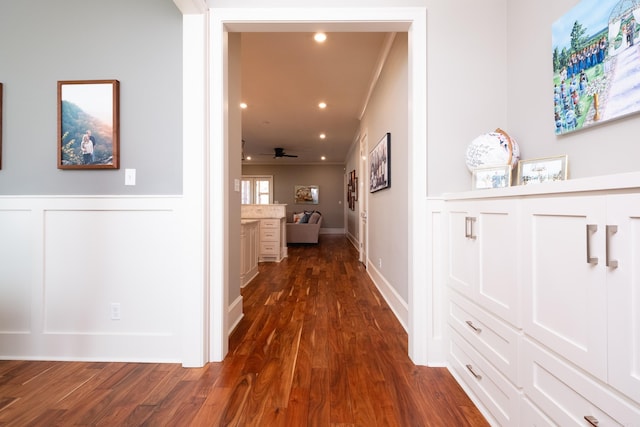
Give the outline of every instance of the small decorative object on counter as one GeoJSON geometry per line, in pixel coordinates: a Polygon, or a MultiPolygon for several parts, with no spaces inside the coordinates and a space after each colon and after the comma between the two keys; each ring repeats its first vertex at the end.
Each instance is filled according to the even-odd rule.
{"type": "Polygon", "coordinates": [[[520,158],[520,150],[517,142],[504,131],[499,128],[494,131],[479,136],[473,140],[467,148],[466,157],[466,162],[467,166],[471,172],[479,167],[489,167],[507,165],[516,166],[520,158]]]}

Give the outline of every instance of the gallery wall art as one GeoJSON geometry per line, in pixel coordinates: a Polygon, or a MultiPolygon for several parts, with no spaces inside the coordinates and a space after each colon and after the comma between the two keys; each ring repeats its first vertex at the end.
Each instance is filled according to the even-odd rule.
{"type": "Polygon", "coordinates": [[[555,134],[564,134],[623,117],[640,111],[640,49],[638,45],[640,38],[640,0],[583,0],[552,24],[553,93],[555,134]]]}

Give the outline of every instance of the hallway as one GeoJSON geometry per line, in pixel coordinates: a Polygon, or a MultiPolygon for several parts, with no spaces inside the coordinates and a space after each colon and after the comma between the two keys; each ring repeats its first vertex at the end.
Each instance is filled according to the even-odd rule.
{"type": "Polygon", "coordinates": [[[407,335],[357,260],[357,252],[343,235],[321,235],[320,245],[289,247],[289,258],[280,263],[261,263],[259,276],[243,290],[245,316],[231,336],[229,353],[223,363],[211,363],[203,368],[186,369],[174,364],[0,361],[0,425],[15,426],[91,425],[128,426],[351,426],[486,426],[486,421],[445,369],[414,366],[407,356],[407,335]]]}
{"type": "Polygon", "coordinates": [[[244,289],[245,317],[231,337],[230,352],[224,364],[239,364],[234,370],[242,373],[239,377],[235,376],[232,395],[222,417],[222,425],[341,426],[474,426],[485,425],[483,418],[444,368],[415,367],[407,355],[407,335],[357,260],[357,252],[344,236],[322,235],[318,246],[289,246],[289,259],[279,263],[262,263],[258,277],[244,289]]]}

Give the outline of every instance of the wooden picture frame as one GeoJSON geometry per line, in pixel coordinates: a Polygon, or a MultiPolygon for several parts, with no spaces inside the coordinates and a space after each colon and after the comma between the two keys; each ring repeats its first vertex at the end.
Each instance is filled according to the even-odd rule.
{"type": "Polygon", "coordinates": [[[296,185],[294,189],[294,204],[319,204],[319,187],[316,185],[296,185]]]}
{"type": "Polygon", "coordinates": [[[119,80],[81,80],[79,81],[58,81],[58,169],[119,169],[119,80]]]}
{"type": "Polygon", "coordinates": [[[518,166],[517,179],[518,185],[528,185],[565,180],[568,178],[568,156],[565,155],[551,157],[541,158],[519,161],[518,166]]]}
{"type": "Polygon", "coordinates": [[[370,192],[373,193],[391,186],[391,177],[390,173],[391,165],[391,157],[390,144],[391,142],[390,133],[386,133],[379,141],[371,151],[369,155],[370,173],[370,192]]]}
{"type": "Polygon", "coordinates": [[[482,167],[474,169],[472,175],[472,189],[476,189],[503,188],[511,186],[512,170],[512,165],[501,165],[503,166],[482,167]]]}

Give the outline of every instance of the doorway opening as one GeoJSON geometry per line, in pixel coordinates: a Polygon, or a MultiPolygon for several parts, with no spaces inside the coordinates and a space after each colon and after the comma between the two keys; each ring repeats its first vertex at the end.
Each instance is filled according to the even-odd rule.
{"type": "MultiPolygon", "coordinates": [[[[235,9],[211,9],[209,17],[209,70],[208,163],[208,217],[210,230],[227,230],[230,216],[235,213],[230,203],[234,180],[240,177],[240,155],[235,159],[230,157],[229,128],[229,76],[226,72],[229,59],[227,48],[230,33],[258,32],[313,32],[318,31],[407,32],[409,36],[409,95],[408,164],[409,182],[407,207],[409,227],[408,246],[408,328],[410,357],[418,364],[427,364],[427,316],[425,292],[414,292],[414,283],[427,283],[426,263],[419,258],[427,255],[426,225],[422,218],[426,205],[426,67],[426,8],[352,8],[346,7],[331,9],[314,8],[286,9],[235,9]],[[420,311],[413,307],[424,307],[420,311]],[[224,195],[221,199],[220,190],[224,195]]],[[[210,320],[203,342],[209,342],[209,361],[223,360],[228,344],[227,298],[229,278],[231,274],[225,253],[229,246],[230,233],[215,234],[211,231],[208,264],[210,270],[208,316],[210,320]]],[[[238,204],[237,215],[241,211],[238,204]]]]}

